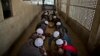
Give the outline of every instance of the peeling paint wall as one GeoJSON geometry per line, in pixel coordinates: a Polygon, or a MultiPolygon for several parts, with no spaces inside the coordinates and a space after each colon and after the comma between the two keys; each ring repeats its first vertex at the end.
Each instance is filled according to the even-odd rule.
{"type": "MultiPolygon", "coordinates": [[[[13,43],[20,35],[28,26],[34,18],[41,10],[41,6],[36,5],[38,6],[34,5],[36,6],[32,5],[29,5],[22,2],[24,1],[18,0],[11,0],[12,6],[12,8],[13,16],[7,19],[2,21],[0,24],[0,55],[1,55],[9,49],[9,48],[13,43]]],[[[0,8],[1,10],[1,5],[0,8]]]]}

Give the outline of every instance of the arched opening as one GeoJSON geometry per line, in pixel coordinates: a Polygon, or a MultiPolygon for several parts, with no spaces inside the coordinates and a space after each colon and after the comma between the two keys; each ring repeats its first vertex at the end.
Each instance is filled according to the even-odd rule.
{"type": "Polygon", "coordinates": [[[50,10],[54,9],[55,5],[54,7],[55,3],[55,0],[43,0],[43,10],[50,10]]]}

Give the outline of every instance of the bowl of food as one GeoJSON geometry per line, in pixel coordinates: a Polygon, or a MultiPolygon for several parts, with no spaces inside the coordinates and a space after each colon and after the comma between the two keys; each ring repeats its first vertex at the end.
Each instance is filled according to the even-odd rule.
{"type": "Polygon", "coordinates": [[[49,27],[51,28],[54,27],[54,23],[53,22],[49,22],[48,28],[49,27]]]}

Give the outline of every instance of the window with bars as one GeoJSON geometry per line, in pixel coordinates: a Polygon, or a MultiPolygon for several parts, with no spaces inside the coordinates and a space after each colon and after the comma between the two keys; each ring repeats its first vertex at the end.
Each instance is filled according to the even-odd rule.
{"type": "MultiPolygon", "coordinates": [[[[43,4],[43,0],[22,0],[25,2],[29,4],[38,5],[36,4],[42,5],[43,4]]],[[[44,0],[44,4],[49,5],[54,5],[54,0],[44,0]]]]}
{"type": "Polygon", "coordinates": [[[61,12],[62,10],[65,14],[66,13],[66,9],[67,5],[66,7],[67,3],[67,0],[61,0],[61,12]]]}
{"type": "Polygon", "coordinates": [[[45,0],[44,3],[45,4],[50,5],[54,5],[54,0],[45,0]]]}
{"type": "Polygon", "coordinates": [[[70,0],[70,4],[69,8],[70,8],[69,12],[69,16],[73,19],[75,20],[83,26],[90,31],[92,26],[93,21],[95,13],[95,9],[97,5],[97,1],[99,0],[70,0]]]}
{"type": "Polygon", "coordinates": [[[42,5],[42,1],[44,0],[23,0],[24,3],[34,5],[42,5]]]}
{"type": "Polygon", "coordinates": [[[32,4],[37,4],[42,5],[42,0],[31,0],[32,4]]]}

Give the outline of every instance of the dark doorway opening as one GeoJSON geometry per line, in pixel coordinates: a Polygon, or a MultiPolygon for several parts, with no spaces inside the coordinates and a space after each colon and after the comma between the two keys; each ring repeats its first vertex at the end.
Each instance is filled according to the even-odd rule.
{"type": "Polygon", "coordinates": [[[12,16],[11,4],[11,0],[1,0],[2,6],[3,11],[4,19],[6,19],[12,16]]]}

